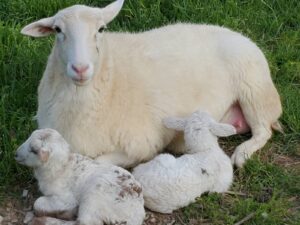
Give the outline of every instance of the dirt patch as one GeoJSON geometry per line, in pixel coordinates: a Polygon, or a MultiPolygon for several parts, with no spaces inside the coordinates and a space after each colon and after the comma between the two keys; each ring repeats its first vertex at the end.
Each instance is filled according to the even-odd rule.
{"type": "Polygon", "coordinates": [[[23,224],[23,221],[27,212],[31,210],[31,207],[27,208],[27,204],[24,203],[26,202],[18,201],[17,199],[9,197],[2,202],[0,208],[0,222],[2,219],[1,225],[11,225],[15,224],[18,225],[23,224]]]}
{"type": "Polygon", "coordinates": [[[143,224],[144,225],[172,225],[179,224],[181,223],[176,223],[177,221],[176,214],[163,214],[155,213],[147,210],[145,220],[143,224]]]}
{"type": "Polygon", "coordinates": [[[260,203],[265,203],[267,202],[272,198],[273,194],[273,189],[270,187],[266,188],[261,188],[263,189],[259,192],[253,195],[254,199],[254,200],[260,203]]]}
{"type": "Polygon", "coordinates": [[[3,200],[0,204],[0,224],[3,225],[15,225],[13,224],[19,225],[24,224],[23,222],[28,212],[32,211],[32,207],[35,199],[36,199],[38,195],[38,191],[36,186],[34,185],[30,185],[25,188],[17,187],[12,188],[11,190],[7,192],[7,195],[3,196],[3,200]],[[12,193],[19,193],[13,195],[12,193]]]}
{"type": "Polygon", "coordinates": [[[292,157],[284,155],[275,154],[274,157],[274,163],[281,166],[288,168],[292,167],[293,168],[299,168],[300,170],[300,158],[296,157],[292,157]]]}

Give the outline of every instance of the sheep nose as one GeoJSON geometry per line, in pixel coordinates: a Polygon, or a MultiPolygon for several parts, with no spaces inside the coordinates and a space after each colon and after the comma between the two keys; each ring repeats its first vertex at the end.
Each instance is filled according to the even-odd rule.
{"type": "Polygon", "coordinates": [[[71,66],[74,71],[79,75],[81,75],[85,73],[89,68],[89,65],[76,65],[72,64],[72,66],[71,66]]]}
{"type": "Polygon", "coordinates": [[[15,153],[15,158],[18,158],[18,153],[15,153]]]}

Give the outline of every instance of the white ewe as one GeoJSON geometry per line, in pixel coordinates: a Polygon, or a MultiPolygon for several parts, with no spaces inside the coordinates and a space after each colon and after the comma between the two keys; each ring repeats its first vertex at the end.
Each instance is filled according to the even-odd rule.
{"type": "Polygon", "coordinates": [[[76,152],[104,161],[109,161],[120,166],[129,166],[152,158],[166,147],[177,152],[185,152],[182,135],[178,135],[173,131],[163,128],[162,119],[168,116],[186,116],[200,108],[210,113],[216,120],[235,125],[238,132],[252,131],[252,138],[238,146],[232,158],[233,162],[240,166],[256,151],[265,145],[272,133],[272,128],[278,127],[277,121],[281,113],[281,105],[279,96],[273,84],[267,62],[263,54],[255,44],[240,34],[219,26],[187,24],[176,24],[140,33],[119,33],[105,32],[104,28],[122,9],[123,0],[118,0],[104,8],[94,8],[81,5],[77,5],[61,10],[55,15],[32,23],[23,28],[21,32],[26,35],[40,37],[56,33],[56,40],[45,71],[39,86],[37,119],[40,129],[49,127],[59,131],[71,145],[76,152]]]}
{"type": "MultiPolygon", "coordinates": [[[[120,224],[135,225],[141,225],[145,214],[144,207],[144,203],[140,185],[129,172],[119,167],[109,164],[99,164],[88,158],[75,153],[70,153],[69,146],[63,138],[57,131],[50,129],[41,129],[33,132],[31,136],[18,149],[16,155],[16,160],[20,163],[34,168],[34,174],[38,181],[40,190],[44,195],[36,200],[34,204],[34,209],[37,216],[50,216],[65,219],[70,219],[78,215],[77,220],[69,224],[84,225],[120,224]]],[[[37,221],[43,220],[45,224],[51,224],[54,219],[44,217],[36,220],[37,221]]]]}
{"type": "Polygon", "coordinates": [[[233,126],[227,124],[217,123],[206,113],[198,111],[188,118],[169,118],[164,121],[167,127],[180,131],[184,131],[184,139],[189,153],[177,158],[169,154],[163,154],[159,155],[149,162],[138,166],[133,171],[133,176],[142,184],[145,206],[151,210],[163,213],[170,213],[174,210],[188,205],[204,192],[223,192],[229,189],[232,182],[233,174],[233,170],[230,159],[218,145],[217,136],[222,137],[233,135],[237,132],[233,126]]]}

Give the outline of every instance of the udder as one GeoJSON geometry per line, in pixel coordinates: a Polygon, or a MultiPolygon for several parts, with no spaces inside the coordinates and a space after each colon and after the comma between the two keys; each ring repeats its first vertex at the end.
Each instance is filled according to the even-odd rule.
{"type": "Polygon", "coordinates": [[[236,103],[232,105],[221,120],[221,122],[226,123],[233,125],[236,129],[238,134],[241,134],[246,133],[250,131],[250,129],[249,125],[248,125],[241,108],[239,104],[240,103],[236,103]]]}

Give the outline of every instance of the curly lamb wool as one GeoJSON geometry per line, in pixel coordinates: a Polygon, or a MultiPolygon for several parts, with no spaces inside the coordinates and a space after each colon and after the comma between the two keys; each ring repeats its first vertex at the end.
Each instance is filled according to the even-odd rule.
{"type": "Polygon", "coordinates": [[[69,220],[73,219],[77,217],[77,220],[72,222],[65,222],[66,224],[87,225],[118,224],[137,225],[141,225],[145,216],[143,196],[141,186],[128,171],[116,166],[109,164],[101,164],[79,154],[71,153],[68,144],[58,132],[52,129],[42,129],[33,132],[31,136],[18,149],[16,155],[16,160],[21,164],[34,168],[34,174],[38,181],[39,187],[44,196],[40,197],[35,201],[34,206],[35,214],[41,218],[36,218],[32,223],[49,225],[52,224],[59,224],[59,220],[49,217],[55,217],[60,219],[69,220]]]}
{"type": "Polygon", "coordinates": [[[225,192],[230,187],[233,177],[233,170],[230,158],[225,154],[218,144],[217,137],[225,137],[235,134],[236,130],[233,126],[226,124],[218,123],[205,112],[197,111],[187,118],[176,118],[172,117],[164,120],[166,127],[180,131],[184,131],[184,140],[189,153],[177,158],[169,154],[163,154],[159,155],[149,162],[138,166],[133,171],[134,177],[142,184],[145,203],[145,206],[151,210],[163,213],[170,213],[174,210],[188,205],[204,192],[225,192]]]}

